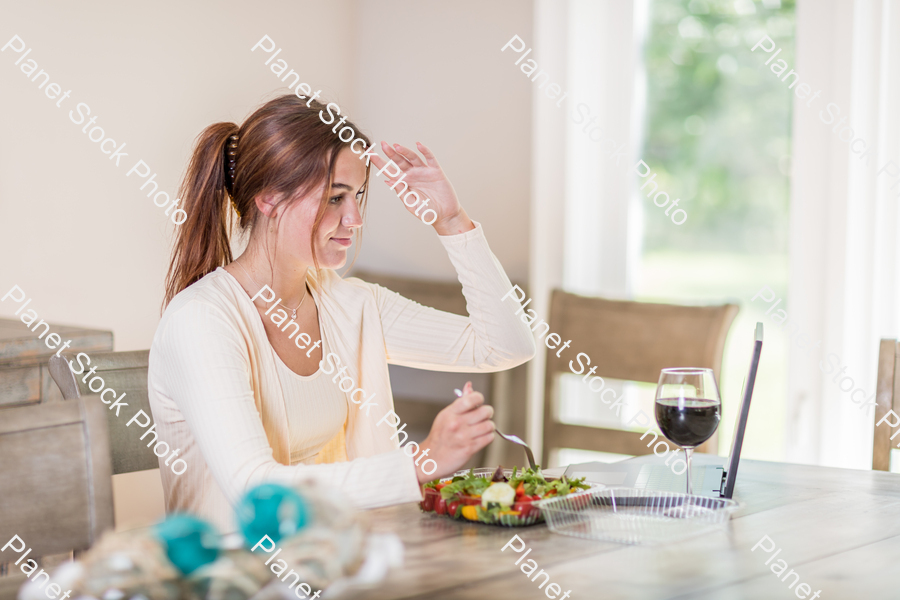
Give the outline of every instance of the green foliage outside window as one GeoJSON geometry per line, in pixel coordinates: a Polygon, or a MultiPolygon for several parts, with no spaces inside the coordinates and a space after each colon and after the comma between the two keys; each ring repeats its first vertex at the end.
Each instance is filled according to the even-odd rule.
{"type": "Polygon", "coordinates": [[[772,55],[750,49],[766,34],[783,50],[778,56],[794,68],[794,0],[653,0],[650,4],[650,20],[646,43],[647,103],[644,146],[640,155],[657,175],[660,188],[681,201],[690,218],[683,225],[676,225],[649,199],[642,197],[646,227],[644,238],[645,251],[675,250],[786,253],[787,246],[792,90],[763,64],[772,55]]]}

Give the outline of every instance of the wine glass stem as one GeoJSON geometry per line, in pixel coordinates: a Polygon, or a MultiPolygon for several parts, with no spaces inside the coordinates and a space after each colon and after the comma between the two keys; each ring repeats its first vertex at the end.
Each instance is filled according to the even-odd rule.
{"type": "Polygon", "coordinates": [[[692,487],[691,466],[691,460],[692,456],[693,448],[683,448],[685,455],[685,461],[687,466],[686,471],[686,477],[687,495],[693,495],[692,487]]]}

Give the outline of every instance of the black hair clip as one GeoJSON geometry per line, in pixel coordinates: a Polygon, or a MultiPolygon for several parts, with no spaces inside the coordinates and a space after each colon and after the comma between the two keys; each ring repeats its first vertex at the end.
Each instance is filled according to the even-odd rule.
{"type": "Polygon", "coordinates": [[[225,147],[225,186],[230,196],[233,195],[233,189],[235,170],[236,155],[238,140],[238,135],[235,134],[228,137],[228,141],[225,147]]]}

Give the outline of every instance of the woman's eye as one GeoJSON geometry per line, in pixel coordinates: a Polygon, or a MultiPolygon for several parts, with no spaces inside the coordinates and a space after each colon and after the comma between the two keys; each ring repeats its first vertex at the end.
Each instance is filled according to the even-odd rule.
{"type": "Polygon", "coordinates": [[[331,203],[337,204],[338,203],[344,198],[342,197],[344,196],[340,195],[338,196],[337,196],[330,198],[331,203]]]}

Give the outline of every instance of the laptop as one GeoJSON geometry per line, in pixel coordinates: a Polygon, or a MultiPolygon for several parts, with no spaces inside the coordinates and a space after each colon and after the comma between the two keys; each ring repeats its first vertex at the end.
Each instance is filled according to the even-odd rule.
{"type": "MultiPolygon", "coordinates": [[[[695,466],[692,470],[694,494],[699,496],[732,498],[739,465],[741,451],[749,413],[751,400],[763,343],[763,324],[759,321],[756,325],[754,345],[750,367],[745,383],[730,456],[727,460],[721,459],[722,465],[695,466]]],[[[604,484],[611,487],[632,487],[640,489],[679,492],[684,492],[686,483],[685,475],[676,475],[670,467],[664,464],[629,464],[631,460],[617,463],[607,463],[593,462],[569,465],[564,472],[567,477],[585,477],[587,482],[604,484]]],[[[682,454],[681,449],[666,440],[675,452],[682,454]]]]}

